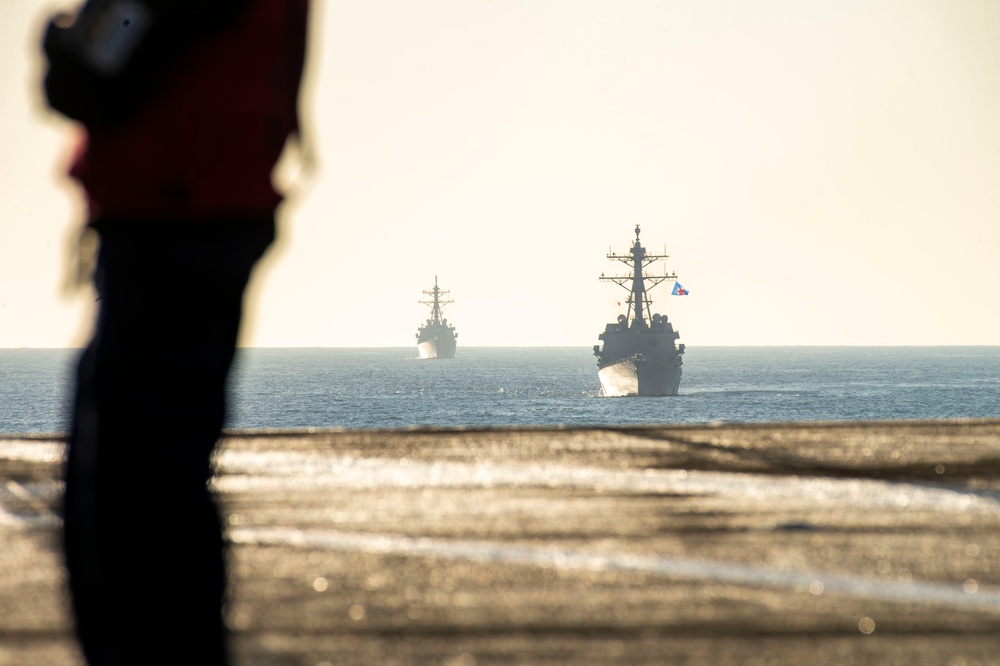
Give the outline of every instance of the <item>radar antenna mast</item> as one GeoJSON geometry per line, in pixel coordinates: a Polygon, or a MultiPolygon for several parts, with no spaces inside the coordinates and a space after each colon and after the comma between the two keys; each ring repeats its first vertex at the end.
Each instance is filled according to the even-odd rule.
{"type": "Polygon", "coordinates": [[[432,300],[420,300],[419,303],[431,306],[432,312],[431,323],[440,325],[443,321],[441,316],[443,306],[454,302],[455,301],[443,299],[441,297],[451,292],[439,289],[437,276],[435,274],[435,281],[433,289],[428,291],[426,290],[421,293],[432,297],[432,300]]]}
{"type": "Polygon", "coordinates": [[[636,239],[628,255],[609,252],[606,259],[620,261],[632,269],[631,275],[623,276],[606,276],[602,273],[600,280],[614,282],[630,292],[627,302],[628,306],[627,318],[631,321],[631,327],[645,329],[650,327],[651,321],[646,320],[650,317],[651,301],[647,291],[668,279],[677,280],[675,273],[665,273],[661,275],[646,275],[643,270],[655,261],[667,259],[669,255],[649,255],[639,241],[640,225],[636,224],[635,229],[636,239]],[[650,283],[647,289],[646,281],[650,283]]]}

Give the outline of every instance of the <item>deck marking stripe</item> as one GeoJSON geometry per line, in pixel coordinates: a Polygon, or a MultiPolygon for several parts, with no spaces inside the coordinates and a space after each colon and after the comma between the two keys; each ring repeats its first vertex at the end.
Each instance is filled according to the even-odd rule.
{"type": "Polygon", "coordinates": [[[220,456],[221,476],[215,479],[216,488],[223,492],[312,491],[329,489],[442,488],[583,488],[608,492],[682,494],[702,496],[738,497],[743,501],[794,501],[798,506],[815,505],[857,509],[876,509],[996,515],[1000,506],[997,493],[936,484],[851,477],[847,478],[642,468],[628,469],[575,466],[531,462],[508,464],[487,462],[431,461],[402,460],[290,453],[227,452],[220,456]]]}
{"type": "Polygon", "coordinates": [[[438,557],[447,559],[536,566],[555,569],[600,572],[628,572],[658,575],[672,580],[729,584],[757,587],[800,589],[805,595],[816,582],[822,583],[823,594],[835,594],[886,601],[947,606],[962,610],[1000,611],[1000,592],[980,588],[974,593],[967,592],[961,585],[931,582],[893,582],[838,575],[791,571],[724,562],[557,549],[550,547],[513,546],[490,542],[449,540],[393,535],[345,532],[333,530],[300,530],[284,528],[233,528],[227,536],[235,543],[249,545],[280,545],[392,555],[438,557]]]}
{"type": "MultiPolygon", "coordinates": [[[[36,496],[24,485],[13,480],[7,480],[4,485],[5,493],[0,493],[0,524],[22,528],[26,527],[30,528],[37,527],[48,528],[62,524],[61,517],[54,512],[40,499],[36,496]],[[36,512],[36,515],[29,516],[11,511],[5,507],[3,502],[4,494],[9,494],[27,505],[36,512]]],[[[45,484],[37,484],[40,490],[45,484]]]]}

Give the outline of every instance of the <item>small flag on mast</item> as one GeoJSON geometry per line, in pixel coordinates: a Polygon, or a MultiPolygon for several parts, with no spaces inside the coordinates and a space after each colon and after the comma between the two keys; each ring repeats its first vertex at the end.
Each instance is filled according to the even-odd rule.
{"type": "Polygon", "coordinates": [[[675,282],[675,284],[671,293],[673,295],[687,295],[689,294],[688,290],[681,286],[679,282],[675,282]]]}

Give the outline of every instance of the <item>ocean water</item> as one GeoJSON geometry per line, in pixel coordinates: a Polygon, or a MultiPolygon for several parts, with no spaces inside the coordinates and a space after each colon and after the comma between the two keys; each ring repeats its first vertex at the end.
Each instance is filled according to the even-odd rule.
{"type": "MultiPolygon", "coordinates": [[[[1000,347],[687,347],[680,395],[671,398],[599,398],[595,359],[587,348],[460,348],[456,359],[419,360],[415,348],[333,349],[240,349],[232,378],[229,427],[245,429],[298,428],[397,428],[411,426],[623,425],[634,424],[972,418],[1000,417],[1000,347]]],[[[0,349],[0,433],[44,433],[65,432],[74,350],[0,349]]]]}

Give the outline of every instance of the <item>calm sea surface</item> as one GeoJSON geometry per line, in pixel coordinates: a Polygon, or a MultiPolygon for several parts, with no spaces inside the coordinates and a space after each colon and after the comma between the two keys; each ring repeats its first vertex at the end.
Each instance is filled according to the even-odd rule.
{"type": "MultiPolygon", "coordinates": [[[[665,398],[599,398],[595,359],[587,348],[460,348],[455,360],[419,360],[415,348],[339,349],[241,349],[232,381],[230,428],[395,428],[416,425],[468,426],[519,425],[608,425],[654,423],[684,423],[1000,417],[1000,347],[687,347],[680,396],[665,398]]],[[[74,350],[0,349],[0,433],[62,432],[66,427],[66,408],[74,350]]]]}

